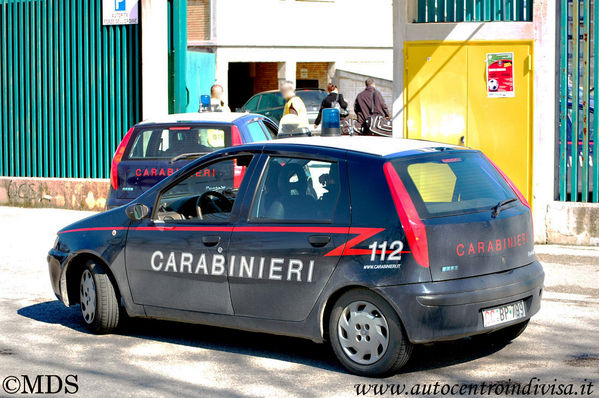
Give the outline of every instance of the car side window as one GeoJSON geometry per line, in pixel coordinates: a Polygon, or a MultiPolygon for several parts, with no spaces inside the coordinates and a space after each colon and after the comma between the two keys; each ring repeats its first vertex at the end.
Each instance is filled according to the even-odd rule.
{"type": "Polygon", "coordinates": [[[274,139],[276,136],[278,132],[278,128],[270,122],[265,120],[262,120],[262,123],[268,133],[269,137],[270,135],[269,139],[274,139]]]}
{"type": "Polygon", "coordinates": [[[285,106],[285,101],[281,95],[278,91],[277,93],[264,94],[260,103],[259,108],[260,111],[270,109],[281,107],[285,106]]]}
{"type": "Polygon", "coordinates": [[[247,128],[250,135],[251,141],[252,142],[258,142],[267,140],[267,138],[265,132],[262,127],[258,121],[255,121],[248,123],[247,128]]]}
{"type": "Polygon", "coordinates": [[[317,222],[332,222],[340,191],[339,163],[317,160],[283,157],[271,157],[266,165],[255,196],[250,214],[250,220],[256,222],[285,222],[294,221],[317,222]]]}
{"type": "Polygon", "coordinates": [[[261,96],[260,95],[256,95],[249,100],[244,107],[245,110],[250,111],[256,111],[258,108],[259,101],[261,96]]]}
{"type": "Polygon", "coordinates": [[[185,178],[161,193],[158,203],[158,207],[154,217],[156,221],[170,222],[177,221],[186,221],[212,223],[225,222],[229,220],[240,187],[245,177],[245,172],[253,157],[252,155],[241,155],[237,157],[224,159],[207,165],[200,165],[185,178]]]}

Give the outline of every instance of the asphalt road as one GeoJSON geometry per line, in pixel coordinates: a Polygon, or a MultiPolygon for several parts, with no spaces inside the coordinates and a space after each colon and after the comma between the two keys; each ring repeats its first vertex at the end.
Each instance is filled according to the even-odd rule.
{"type": "MultiPolygon", "coordinates": [[[[593,396],[599,396],[599,249],[537,246],[537,252],[544,265],[547,276],[541,312],[532,321],[523,335],[507,346],[495,346],[481,339],[468,339],[455,342],[416,347],[412,359],[400,374],[381,380],[362,378],[348,374],[339,365],[329,347],[303,340],[201,326],[146,320],[131,321],[119,334],[98,336],[87,333],[81,324],[78,307],[66,308],[53,296],[47,271],[46,254],[53,243],[56,229],[92,213],[46,209],[23,209],[0,207],[0,380],[11,389],[18,383],[25,383],[24,375],[31,381],[38,375],[47,375],[39,382],[55,390],[59,377],[64,387],[59,396],[64,396],[65,385],[71,393],[76,387],[65,384],[66,379],[77,385],[77,396],[89,397],[138,396],[142,397],[187,396],[356,397],[356,384],[406,387],[404,395],[417,385],[439,382],[438,393],[444,383],[506,383],[523,388],[534,378],[531,385],[563,383],[565,389],[572,382],[572,391],[581,395],[580,385],[592,382],[593,396]],[[16,376],[18,380],[6,381],[8,376],[16,376]]],[[[0,397],[8,395],[0,384],[0,397]]],[[[367,396],[375,396],[372,388],[367,396]]]]}

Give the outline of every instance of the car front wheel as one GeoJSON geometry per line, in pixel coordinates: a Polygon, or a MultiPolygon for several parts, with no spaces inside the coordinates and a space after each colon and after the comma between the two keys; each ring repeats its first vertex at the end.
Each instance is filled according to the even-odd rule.
{"type": "Polygon", "coordinates": [[[356,289],[348,292],[341,296],[334,305],[329,321],[329,334],[332,347],[339,361],[351,372],[363,376],[380,377],[394,373],[404,366],[410,357],[413,347],[407,337],[400,320],[393,308],[381,297],[374,292],[364,289],[356,289]]]}
{"type": "Polygon", "coordinates": [[[112,282],[103,265],[90,260],[86,263],[81,275],[79,288],[81,313],[86,326],[90,331],[100,334],[112,332],[118,326],[119,320],[119,307],[116,293],[112,282]]]}

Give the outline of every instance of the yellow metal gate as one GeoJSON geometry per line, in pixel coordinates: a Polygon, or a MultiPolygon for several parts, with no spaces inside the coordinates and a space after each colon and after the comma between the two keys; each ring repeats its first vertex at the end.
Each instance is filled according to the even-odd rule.
{"type": "Polygon", "coordinates": [[[405,134],[407,138],[423,139],[470,147],[484,151],[514,182],[528,200],[532,203],[532,62],[532,41],[494,42],[426,42],[405,42],[405,74],[405,134]],[[487,73],[487,62],[489,54],[513,53],[513,97],[489,97],[487,73]]]}

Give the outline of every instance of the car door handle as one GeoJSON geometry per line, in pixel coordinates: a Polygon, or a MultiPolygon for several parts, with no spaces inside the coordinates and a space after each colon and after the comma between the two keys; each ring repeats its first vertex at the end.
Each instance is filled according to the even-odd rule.
{"type": "Polygon", "coordinates": [[[308,238],[308,239],[311,245],[315,247],[323,247],[327,245],[330,242],[331,238],[330,236],[322,235],[313,235],[308,238]]]}
{"type": "Polygon", "coordinates": [[[212,235],[202,236],[202,241],[204,245],[210,247],[215,246],[220,242],[221,238],[220,236],[212,235]]]}

